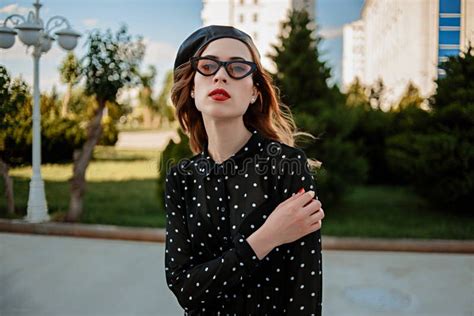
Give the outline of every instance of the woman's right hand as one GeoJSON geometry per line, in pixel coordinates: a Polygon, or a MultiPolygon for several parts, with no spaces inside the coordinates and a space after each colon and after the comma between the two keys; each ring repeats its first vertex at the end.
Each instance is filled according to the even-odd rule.
{"type": "Polygon", "coordinates": [[[270,215],[262,226],[266,232],[273,240],[277,246],[297,240],[304,236],[321,228],[322,222],[324,215],[321,202],[313,198],[315,194],[314,190],[309,192],[297,193],[280,203],[270,215]]]}

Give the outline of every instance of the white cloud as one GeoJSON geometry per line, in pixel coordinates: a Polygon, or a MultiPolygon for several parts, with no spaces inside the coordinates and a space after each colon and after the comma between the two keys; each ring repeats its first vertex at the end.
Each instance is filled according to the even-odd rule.
{"type": "Polygon", "coordinates": [[[338,38],[342,36],[343,28],[343,26],[338,26],[340,27],[329,28],[321,29],[318,33],[322,38],[327,39],[333,39],[338,38]]]}
{"type": "MultiPolygon", "coordinates": [[[[157,76],[155,80],[154,93],[158,94],[161,90],[166,72],[172,68],[177,50],[172,44],[154,41],[148,38],[144,38],[146,49],[142,67],[143,71],[147,71],[148,65],[154,65],[157,70],[157,76]]],[[[32,48],[29,49],[16,38],[15,44],[12,48],[5,50],[0,50],[0,64],[5,65],[13,77],[22,76],[32,87],[33,69],[32,48]]],[[[54,84],[59,92],[64,92],[65,86],[59,82],[59,73],[58,69],[67,52],[60,48],[55,41],[51,49],[48,53],[42,55],[40,62],[40,87],[42,91],[49,91],[54,84]]],[[[127,91],[123,91],[120,97],[125,98],[129,97],[133,100],[137,94],[138,88],[136,87],[127,91]]],[[[86,49],[79,45],[75,51],[76,56],[80,57],[84,54],[86,49]]]]}
{"type": "MultiPolygon", "coordinates": [[[[33,46],[27,47],[16,37],[14,46],[10,49],[2,50],[0,56],[0,62],[6,63],[13,62],[18,62],[25,61],[23,62],[31,61],[32,59],[33,46]]],[[[42,55],[41,60],[57,60],[65,55],[64,50],[60,49],[57,44],[53,41],[53,46],[47,53],[42,55]]]]}
{"type": "Polygon", "coordinates": [[[173,68],[174,60],[178,48],[168,43],[164,42],[159,42],[153,41],[148,38],[144,38],[144,43],[146,46],[146,50],[142,65],[145,72],[149,65],[154,65],[157,69],[157,75],[154,87],[155,93],[158,93],[162,88],[164,76],[165,76],[167,71],[173,68]]]}
{"type": "Polygon", "coordinates": [[[0,8],[0,14],[19,14],[23,15],[28,13],[31,9],[26,7],[21,7],[17,4],[12,4],[1,7],[0,8]]]}
{"type": "MultiPolygon", "coordinates": [[[[17,39],[16,43],[12,48],[4,50],[0,50],[0,64],[5,66],[10,73],[12,77],[17,77],[21,76],[28,84],[31,88],[33,84],[33,60],[32,55],[33,47],[28,48],[17,39]]],[[[58,67],[66,55],[66,51],[62,49],[55,43],[49,51],[41,56],[40,63],[40,87],[41,91],[50,91],[53,85],[57,86],[57,91],[61,92],[65,89],[64,85],[60,83],[58,67]]]]}
{"type": "Polygon", "coordinates": [[[82,20],[82,23],[87,27],[94,27],[98,24],[98,20],[93,18],[88,18],[90,19],[86,19],[82,20]]]}
{"type": "Polygon", "coordinates": [[[177,48],[170,44],[165,42],[159,42],[153,41],[148,38],[144,38],[144,44],[146,45],[146,49],[144,58],[143,63],[144,65],[151,64],[155,65],[159,64],[166,65],[170,65],[166,68],[171,68],[174,61],[174,58],[177,51],[177,48]]]}

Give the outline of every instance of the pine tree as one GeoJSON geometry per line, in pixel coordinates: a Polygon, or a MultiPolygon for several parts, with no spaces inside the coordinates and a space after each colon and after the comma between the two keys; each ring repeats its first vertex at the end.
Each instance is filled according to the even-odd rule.
{"type": "Polygon", "coordinates": [[[456,103],[467,105],[474,105],[474,48],[473,43],[470,43],[465,52],[464,52],[457,56],[452,56],[446,61],[440,64],[440,68],[443,69],[446,74],[440,77],[436,80],[437,90],[430,100],[431,105],[436,108],[441,108],[456,103]]]}
{"type": "Polygon", "coordinates": [[[311,20],[306,10],[298,11],[294,10],[290,11],[288,20],[282,23],[282,29],[279,37],[280,45],[272,45],[275,50],[275,54],[269,56],[276,62],[277,70],[276,74],[273,74],[276,84],[281,90],[281,96],[282,102],[294,109],[308,109],[307,103],[316,100],[327,99],[332,90],[328,87],[327,81],[330,77],[330,70],[322,60],[321,62],[318,48],[321,38],[316,34],[316,30],[312,27],[314,24],[311,20]]]}
{"type": "Polygon", "coordinates": [[[308,132],[317,137],[317,141],[302,145],[309,158],[315,158],[322,162],[322,167],[318,172],[318,190],[326,205],[330,205],[343,195],[352,184],[363,182],[366,176],[367,168],[366,161],[357,154],[357,145],[346,140],[356,123],[357,117],[355,112],[346,107],[344,98],[336,86],[331,87],[327,84],[330,76],[330,69],[321,58],[318,46],[321,40],[315,31],[314,24],[306,11],[289,11],[289,17],[282,25],[282,33],[279,37],[282,45],[274,46],[275,53],[272,57],[276,64],[277,72],[273,74],[275,83],[280,90],[280,95],[282,102],[289,106],[299,131],[308,132]]]}

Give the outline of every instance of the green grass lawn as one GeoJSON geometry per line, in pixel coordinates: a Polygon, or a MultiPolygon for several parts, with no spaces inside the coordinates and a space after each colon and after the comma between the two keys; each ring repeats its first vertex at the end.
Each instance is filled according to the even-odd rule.
{"type": "Polygon", "coordinates": [[[474,239],[474,219],[472,215],[463,215],[441,209],[429,203],[415,194],[411,188],[399,186],[362,186],[356,188],[349,194],[334,208],[327,210],[323,207],[325,215],[321,232],[326,235],[343,236],[402,238],[456,239],[474,239]]]}
{"type": "MultiPolygon", "coordinates": [[[[165,222],[164,211],[159,209],[157,201],[158,152],[149,150],[118,150],[114,148],[98,146],[95,151],[94,159],[90,164],[86,173],[87,184],[84,202],[84,209],[81,221],[85,223],[111,224],[118,225],[156,227],[163,227],[165,222]]],[[[41,167],[44,182],[49,214],[54,219],[61,219],[65,214],[69,204],[69,193],[70,187],[67,181],[72,175],[72,164],[46,164],[41,167]]],[[[27,208],[29,181],[32,172],[31,167],[14,168],[10,173],[14,180],[14,190],[16,207],[20,217],[25,216],[27,208]]],[[[0,200],[0,217],[6,217],[5,199],[0,200]]],[[[1,192],[3,192],[3,181],[0,185],[1,192]]]]}
{"type": "MultiPolygon", "coordinates": [[[[438,209],[416,195],[409,187],[391,186],[358,186],[336,206],[330,209],[323,208],[326,215],[323,221],[322,233],[326,235],[339,236],[406,238],[474,239],[474,223],[473,218],[438,209]]],[[[157,167],[158,151],[119,150],[108,147],[97,147],[94,154],[94,159],[89,166],[86,174],[87,184],[82,219],[82,223],[91,223],[149,227],[164,227],[165,215],[158,205],[157,184],[158,172],[157,167]]],[[[44,180],[49,213],[54,220],[60,220],[66,213],[69,202],[69,185],[67,181],[72,174],[72,164],[42,165],[42,175],[44,180]]],[[[14,181],[15,199],[18,219],[26,214],[31,167],[22,167],[11,170],[14,181]]],[[[0,217],[7,217],[3,193],[0,202],[0,217]]],[[[4,192],[3,181],[0,181],[0,192],[4,192]]]]}

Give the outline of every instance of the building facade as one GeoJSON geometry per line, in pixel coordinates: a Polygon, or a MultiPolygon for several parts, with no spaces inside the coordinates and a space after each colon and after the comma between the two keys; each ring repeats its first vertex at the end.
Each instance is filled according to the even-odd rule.
{"type": "Polygon", "coordinates": [[[365,60],[365,39],[364,24],[362,20],[358,20],[343,27],[343,48],[344,46],[342,64],[342,81],[348,85],[357,77],[360,79],[364,76],[365,60]]]}
{"type": "Polygon", "coordinates": [[[273,61],[265,55],[270,54],[274,54],[271,44],[278,45],[278,34],[280,34],[281,24],[286,18],[290,9],[306,9],[313,20],[315,16],[315,0],[203,0],[203,8],[201,14],[203,26],[216,24],[233,26],[242,30],[249,34],[253,39],[261,55],[263,65],[268,71],[275,72],[275,67],[273,61]]]}
{"type": "Polygon", "coordinates": [[[474,41],[474,0],[390,0],[386,1],[366,0],[363,7],[360,20],[347,26],[348,31],[344,33],[344,49],[343,58],[357,60],[357,64],[343,60],[343,87],[346,89],[358,75],[364,84],[371,85],[378,79],[382,79],[387,89],[385,97],[387,104],[397,102],[404,93],[410,81],[420,89],[421,95],[427,97],[434,93],[436,87],[434,81],[437,77],[443,75],[443,71],[437,65],[449,56],[459,54],[466,46],[469,40],[474,41]],[[361,45],[363,57],[354,56],[354,51],[358,51],[361,45]],[[363,44],[358,40],[349,37],[363,38],[363,44]],[[363,32],[363,37],[358,33],[363,32]]]}

